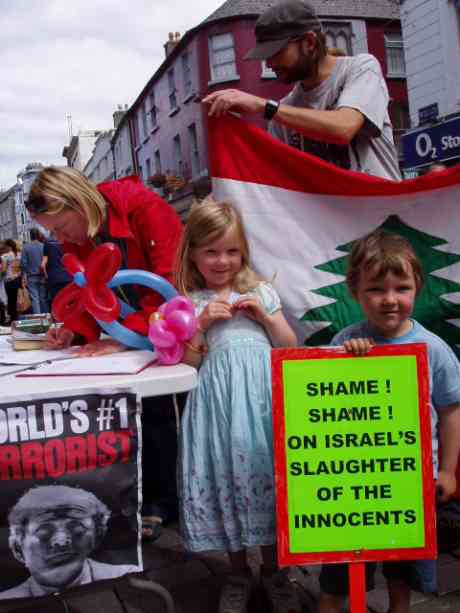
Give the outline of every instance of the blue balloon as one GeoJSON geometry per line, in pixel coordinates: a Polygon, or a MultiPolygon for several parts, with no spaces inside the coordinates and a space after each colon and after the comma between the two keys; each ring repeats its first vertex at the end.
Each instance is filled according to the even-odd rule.
{"type": "MultiPolygon", "coordinates": [[[[135,284],[147,287],[162,295],[166,302],[178,295],[177,291],[172,284],[162,277],[153,273],[142,270],[133,269],[131,270],[124,270],[117,272],[108,284],[108,288],[115,288],[124,285],[131,284],[135,284]]],[[[124,345],[138,349],[154,349],[153,345],[147,337],[128,329],[120,323],[115,321],[108,323],[97,320],[100,327],[113,338],[124,345]]],[[[120,299],[121,311],[121,317],[124,318],[131,313],[135,312],[135,309],[120,299]]]]}

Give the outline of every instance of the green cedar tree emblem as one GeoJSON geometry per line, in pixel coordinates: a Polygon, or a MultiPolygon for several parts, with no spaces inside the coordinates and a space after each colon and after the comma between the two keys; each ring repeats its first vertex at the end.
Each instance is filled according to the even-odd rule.
{"type": "MultiPolygon", "coordinates": [[[[460,261],[460,255],[437,250],[436,248],[447,243],[444,239],[437,238],[408,226],[397,215],[390,215],[378,229],[401,235],[410,241],[421,263],[425,278],[425,284],[416,301],[413,317],[427,328],[445,340],[460,358],[460,350],[457,346],[460,342],[460,328],[447,320],[460,318],[460,305],[449,301],[444,295],[460,291],[460,283],[431,274],[460,261]]],[[[300,321],[323,322],[331,322],[329,325],[313,333],[304,343],[309,346],[328,345],[333,336],[347,326],[363,319],[363,314],[360,307],[349,294],[345,281],[312,290],[314,293],[336,300],[329,304],[311,309],[304,314],[300,321]]],[[[319,270],[345,276],[347,268],[348,254],[317,266],[319,270]]],[[[349,254],[353,243],[337,246],[337,250],[349,254]]]]}

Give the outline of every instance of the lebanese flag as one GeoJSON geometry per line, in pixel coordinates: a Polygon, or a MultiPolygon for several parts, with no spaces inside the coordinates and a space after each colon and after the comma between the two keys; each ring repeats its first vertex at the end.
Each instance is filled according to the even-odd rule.
{"type": "Polygon", "coordinates": [[[213,191],[217,200],[227,200],[234,204],[242,215],[248,237],[253,268],[275,286],[279,293],[287,316],[298,332],[301,341],[309,345],[323,345],[328,343],[334,334],[350,324],[363,318],[360,308],[349,295],[345,282],[347,256],[353,241],[378,228],[384,228],[407,237],[413,245],[425,272],[425,286],[417,300],[414,316],[419,322],[443,338],[460,354],[460,166],[445,171],[397,183],[341,169],[277,141],[261,129],[233,117],[210,121],[210,151],[213,191]]]}

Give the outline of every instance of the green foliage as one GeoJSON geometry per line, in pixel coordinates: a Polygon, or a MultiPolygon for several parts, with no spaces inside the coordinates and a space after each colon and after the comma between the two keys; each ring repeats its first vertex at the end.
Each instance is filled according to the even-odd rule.
{"type": "MultiPolygon", "coordinates": [[[[424,326],[445,340],[460,358],[460,351],[456,345],[460,343],[460,328],[447,320],[460,318],[460,306],[448,300],[443,295],[460,291],[460,283],[437,276],[443,269],[460,261],[460,255],[438,250],[437,247],[445,245],[446,241],[415,229],[405,224],[395,215],[390,215],[379,228],[403,236],[410,241],[422,265],[425,276],[425,285],[417,298],[413,316],[424,326]]],[[[359,306],[349,294],[345,280],[314,290],[314,293],[335,300],[327,305],[313,308],[304,314],[301,321],[322,322],[331,322],[328,326],[316,332],[305,341],[306,345],[313,346],[329,344],[333,336],[347,326],[362,319],[363,315],[359,306]]],[[[319,270],[340,275],[345,279],[348,256],[346,255],[317,266],[319,270]]],[[[351,242],[338,246],[337,250],[349,254],[354,243],[351,242]]]]}

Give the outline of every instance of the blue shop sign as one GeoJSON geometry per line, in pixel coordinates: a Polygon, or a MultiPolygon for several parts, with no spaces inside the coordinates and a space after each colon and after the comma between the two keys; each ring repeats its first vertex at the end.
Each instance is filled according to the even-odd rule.
{"type": "Polygon", "coordinates": [[[460,157],[460,117],[456,117],[455,119],[449,120],[428,128],[422,128],[418,130],[406,133],[402,136],[405,168],[413,168],[460,157]]]}

